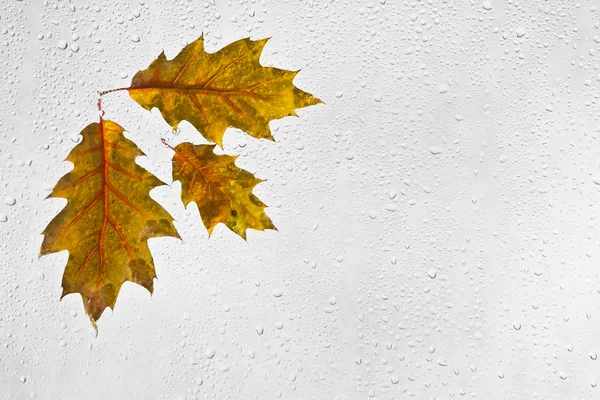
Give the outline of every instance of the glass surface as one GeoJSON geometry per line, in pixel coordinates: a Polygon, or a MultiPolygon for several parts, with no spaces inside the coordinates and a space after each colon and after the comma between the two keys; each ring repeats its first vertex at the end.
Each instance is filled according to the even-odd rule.
{"type": "MultiPolygon", "coordinates": [[[[599,1],[399,0],[346,1],[330,0],[122,0],[116,1],[0,0],[0,249],[0,399],[299,399],[600,399],[600,223],[600,5],[599,1]],[[152,296],[141,286],[125,283],[113,311],[107,309],[94,330],[86,316],[80,295],[60,296],[67,251],[38,258],[44,228],[67,202],[46,198],[60,177],[73,167],[63,160],[80,140],[79,131],[98,119],[97,100],[100,91],[128,86],[136,72],[145,68],[164,50],[168,60],[204,33],[206,51],[213,52],[241,38],[270,38],[260,59],[263,65],[300,71],[293,84],[325,101],[270,123],[275,142],[255,139],[236,128],[226,131],[222,152],[240,156],[235,163],[265,181],[254,189],[279,231],[248,231],[247,242],[220,224],[209,238],[195,205],[182,206],[179,183],[155,189],[151,196],[169,211],[183,240],[160,238],[149,240],[158,275],[152,296]]],[[[160,141],[206,143],[187,121],[174,132],[156,109],[149,113],[122,91],[103,96],[106,118],[115,119],[147,155],[136,162],[170,185],[172,151],[160,141]]]]}

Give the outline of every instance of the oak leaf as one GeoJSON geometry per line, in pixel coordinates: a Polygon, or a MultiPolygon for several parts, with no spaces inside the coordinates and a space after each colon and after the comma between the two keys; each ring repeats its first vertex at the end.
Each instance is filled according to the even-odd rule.
{"type": "Polygon", "coordinates": [[[197,204],[202,220],[210,235],[217,224],[221,222],[244,239],[248,228],[259,230],[271,229],[277,230],[264,211],[265,206],[252,192],[253,188],[262,181],[249,172],[234,165],[238,156],[218,155],[213,152],[215,145],[194,145],[185,141],[174,148],[175,152],[172,163],[174,181],[179,180],[182,185],[181,199],[186,207],[191,201],[197,204]]]}
{"type": "Polygon", "coordinates": [[[168,212],[149,196],[149,191],[164,183],[135,163],[135,158],[144,154],[134,143],[123,136],[124,129],[114,122],[100,119],[100,123],[92,123],[81,131],[82,140],[71,152],[66,159],[74,164],[74,169],[62,177],[48,197],[67,198],[67,205],[49,224],[45,230],[40,255],[69,250],[69,256],[62,282],[63,292],[61,298],[70,293],[81,293],[86,311],[93,325],[107,307],[113,308],[121,287],[125,281],[132,281],[153,292],[153,280],[156,276],[154,264],[147,242],[151,238],[165,236],[179,237],[168,212]]]}
{"type": "Polygon", "coordinates": [[[132,79],[131,86],[127,89],[132,99],[146,109],[158,108],[166,122],[175,129],[183,119],[188,121],[208,140],[222,146],[222,137],[228,127],[239,128],[255,138],[265,138],[273,140],[269,127],[269,121],[287,116],[296,116],[296,109],[318,104],[321,100],[295,87],[292,82],[299,71],[289,71],[271,67],[263,67],[258,60],[268,39],[253,41],[248,38],[239,40],[228,45],[215,53],[206,53],[202,36],[182,49],[174,59],[168,61],[163,51],[151,64],[147,69],[139,71],[132,79]]]}

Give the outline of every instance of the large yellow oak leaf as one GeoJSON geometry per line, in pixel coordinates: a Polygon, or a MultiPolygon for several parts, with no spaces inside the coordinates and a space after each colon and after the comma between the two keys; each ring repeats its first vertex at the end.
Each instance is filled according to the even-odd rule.
{"type": "Polygon", "coordinates": [[[106,307],[113,308],[121,287],[126,280],[142,285],[152,293],[155,274],[154,262],[147,243],[148,238],[166,236],[179,237],[168,212],[149,196],[149,190],[164,183],[137,164],[135,158],[144,154],[134,143],[124,137],[122,127],[112,121],[100,119],[100,123],[92,123],[81,131],[82,140],[71,152],[67,158],[74,165],[74,169],[61,178],[49,196],[68,199],[67,205],[49,224],[45,230],[40,255],[68,250],[69,256],[62,282],[63,292],[61,298],[70,293],[80,293],[83,299],[85,310],[94,326],[106,307]]]}
{"type": "Polygon", "coordinates": [[[217,155],[213,152],[215,145],[194,145],[185,141],[174,148],[175,152],[173,156],[173,180],[179,180],[182,185],[182,201],[186,206],[192,201],[196,203],[205,226],[210,234],[218,223],[222,223],[246,240],[246,232],[248,228],[259,230],[271,229],[277,230],[264,211],[265,206],[252,192],[253,188],[262,181],[249,172],[234,165],[237,156],[217,155]]]}
{"type": "Polygon", "coordinates": [[[292,82],[299,71],[290,71],[269,67],[263,67],[258,60],[268,39],[253,41],[247,38],[236,41],[214,53],[207,53],[204,49],[203,37],[201,37],[188,45],[172,60],[167,60],[163,51],[151,64],[147,69],[140,71],[133,77],[131,85],[128,89],[130,96],[145,109],[150,110],[155,107],[159,109],[167,123],[175,129],[182,120],[188,121],[208,140],[222,146],[222,137],[228,127],[239,128],[255,138],[265,138],[273,140],[269,127],[269,121],[287,116],[296,116],[296,109],[318,104],[321,100],[295,87],[292,82]]]}

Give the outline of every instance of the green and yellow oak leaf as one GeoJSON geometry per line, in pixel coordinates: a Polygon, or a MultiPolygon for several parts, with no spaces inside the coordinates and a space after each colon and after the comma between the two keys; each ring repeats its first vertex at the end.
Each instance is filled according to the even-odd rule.
{"type": "Polygon", "coordinates": [[[265,206],[252,192],[253,188],[262,181],[249,172],[234,165],[237,156],[217,155],[213,152],[215,145],[194,145],[185,141],[174,148],[175,152],[172,163],[174,181],[179,180],[182,186],[181,196],[185,207],[191,202],[196,203],[205,226],[210,234],[218,223],[222,223],[246,240],[246,230],[250,228],[258,230],[276,229],[272,222],[264,211],[265,206]]]}
{"type": "Polygon", "coordinates": [[[321,100],[295,87],[292,82],[299,71],[289,71],[271,67],[263,67],[258,60],[268,39],[253,41],[247,38],[230,44],[215,53],[207,53],[204,49],[203,37],[201,37],[182,49],[180,53],[172,60],[167,60],[163,51],[146,70],[139,71],[132,79],[131,87],[127,88],[131,98],[146,109],[158,108],[166,122],[175,129],[181,121],[185,120],[192,124],[206,139],[221,146],[224,132],[229,127],[239,128],[255,138],[265,138],[273,140],[269,127],[269,121],[287,116],[296,116],[296,109],[318,104],[321,100]]]}
{"type": "Polygon", "coordinates": [[[67,158],[74,166],[73,170],[62,177],[48,197],[67,198],[67,205],[49,224],[45,230],[40,255],[68,250],[69,256],[62,282],[63,292],[61,298],[70,293],[79,293],[82,297],[86,312],[93,325],[107,307],[113,308],[121,287],[125,281],[132,281],[153,292],[153,280],[156,276],[153,259],[147,243],[147,239],[164,236],[179,237],[168,212],[148,195],[150,190],[164,183],[135,163],[135,158],[144,154],[134,143],[123,136],[124,129],[114,122],[100,119],[100,123],[92,123],[83,129],[81,142],[71,152],[67,158]]]}

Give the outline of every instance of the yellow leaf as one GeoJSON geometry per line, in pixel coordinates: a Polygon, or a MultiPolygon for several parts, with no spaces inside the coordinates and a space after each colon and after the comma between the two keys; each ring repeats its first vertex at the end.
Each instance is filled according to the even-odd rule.
{"type": "Polygon", "coordinates": [[[252,192],[253,188],[263,180],[255,178],[250,172],[237,167],[234,162],[238,156],[218,155],[213,153],[214,145],[195,145],[186,142],[180,144],[174,148],[175,152],[173,159],[173,180],[179,180],[182,185],[182,201],[186,206],[192,201],[196,203],[205,226],[210,234],[218,223],[222,222],[233,231],[245,239],[247,228],[259,230],[271,229],[277,230],[264,211],[265,206],[252,192]]]}
{"type": "Polygon", "coordinates": [[[126,281],[131,281],[146,287],[152,294],[155,275],[154,261],[147,245],[148,238],[164,236],[179,237],[168,212],[149,197],[149,190],[164,183],[134,162],[137,156],[145,155],[133,142],[123,136],[124,129],[114,122],[101,119],[100,123],[91,123],[81,133],[83,138],[66,159],[74,164],[74,169],[61,178],[54,188],[49,197],[67,198],[68,204],[49,224],[45,230],[40,255],[68,250],[69,256],[62,282],[63,292],[61,297],[71,293],[80,293],[87,313],[93,326],[107,306],[113,308],[122,284],[126,281]]]}
{"type": "Polygon", "coordinates": [[[263,67],[259,61],[262,50],[268,39],[253,41],[247,38],[239,40],[214,53],[205,52],[202,37],[187,45],[173,60],[167,60],[163,51],[151,64],[147,69],[140,71],[133,77],[129,93],[134,100],[147,110],[158,108],[166,122],[175,129],[182,120],[188,121],[208,140],[222,146],[222,137],[227,127],[239,128],[255,138],[265,138],[273,140],[269,127],[269,121],[287,116],[296,116],[295,109],[301,108],[321,103],[319,99],[295,87],[292,82],[298,71],[290,71],[269,67],[263,67]]]}

